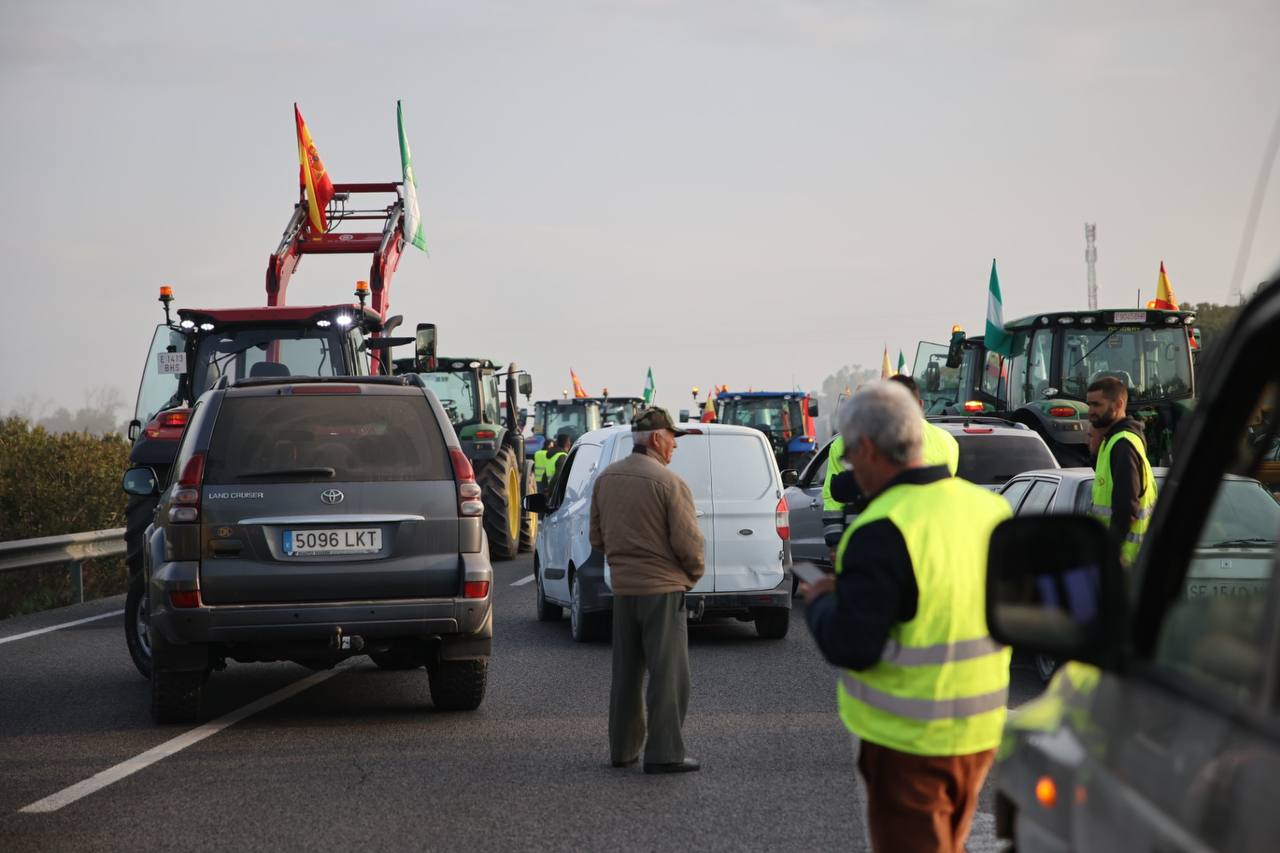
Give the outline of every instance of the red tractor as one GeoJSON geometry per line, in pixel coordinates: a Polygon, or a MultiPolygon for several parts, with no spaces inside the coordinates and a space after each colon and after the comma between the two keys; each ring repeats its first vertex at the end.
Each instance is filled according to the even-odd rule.
{"type": "MultiPolygon", "coordinates": [[[[269,258],[266,276],[267,307],[208,309],[182,308],[172,317],[173,293],[167,286],[160,289],[166,320],[157,326],[146,361],[129,432],[133,444],[129,465],[153,468],[162,490],[168,483],[180,439],[196,399],[221,378],[235,379],[296,375],[360,375],[389,372],[388,347],[414,340],[384,337],[399,324],[401,317],[387,318],[390,283],[405,244],[403,184],[380,184],[337,184],[329,210],[330,232],[317,235],[308,230],[305,196],[297,204],[278,248],[269,258]],[[367,253],[373,254],[368,283],[357,284],[358,303],[285,306],[286,286],[303,255],[367,253]],[[372,194],[395,195],[390,205],[368,209],[348,208],[352,196],[372,194]],[[380,221],[381,230],[361,233],[339,230],[346,222],[380,221]]],[[[126,609],[126,639],[136,666],[147,677],[150,673],[150,640],[142,569],[145,530],[151,522],[158,498],[130,496],[126,512],[126,539],[129,582],[126,609]]]]}

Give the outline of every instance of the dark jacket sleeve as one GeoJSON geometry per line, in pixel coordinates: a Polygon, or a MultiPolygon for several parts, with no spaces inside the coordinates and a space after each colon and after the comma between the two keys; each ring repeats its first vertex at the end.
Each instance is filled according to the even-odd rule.
{"type": "Polygon", "coordinates": [[[1110,454],[1110,473],[1112,480],[1112,511],[1110,530],[1112,534],[1122,537],[1128,533],[1135,514],[1135,507],[1142,490],[1142,467],[1133,443],[1128,441],[1117,441],[1110,454]]]}
{"type": "Polygon", "coordinates": [[[855,532],[847,545],[835,593],[815,600],[806,610],[807,623],[823,655],[831,665],[857,670],[867,669],[878,662],[893,625],[913,618],[917,609],[918,591],[908,551],[900,532],[889,520],[869,523],[855,532]]]}

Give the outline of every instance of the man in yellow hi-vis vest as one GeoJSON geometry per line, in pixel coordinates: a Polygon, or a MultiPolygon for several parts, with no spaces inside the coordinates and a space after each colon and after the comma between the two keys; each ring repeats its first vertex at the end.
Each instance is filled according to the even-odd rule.
{"type": "Polygon", "coordinates": [[[1147,458],[1142,423],[1127,416],[1128,390],[1124,382],[1115,377],[1105,376],[1094,381],[1087,389],[1088,416],[1095,433],[1100,433],[1090,514],[1108,527],[1113,541],[1119,544],[1122,564],[1128,566],[1135,560],[1152,516],[1157,496],[1157,487],[1147,458]]]}
{"type": "Polygon", "coordinates": [[[546,472],[548,467],[550,454],[553,448],[549,439],[545,441],[543,448],[535,452],[533,456],[533,473],[536,486],[539,493],[545,491],[546,472]]]}
{"type": "Polygon", "coordinates": [[[842,537],[837,553],[837,575],[804,587],[807,624],[828,662],[841,668],[837,689],[840,718],[859,743],[858,768],[866,784],[870,838],[874,850],[963,850],[981,788],[999,743],[1006,714],[1010,651],[991,640],[984,617],[988,541],[996,524],[1012,515],[1008,504],[994,493],[950,475],[944,465],[927,466],[921,458],[923,424],[916,399],[898,383],[879,381],[866,385],[839,410],[838,423],[855,479],[870,502],[842,537]]]}

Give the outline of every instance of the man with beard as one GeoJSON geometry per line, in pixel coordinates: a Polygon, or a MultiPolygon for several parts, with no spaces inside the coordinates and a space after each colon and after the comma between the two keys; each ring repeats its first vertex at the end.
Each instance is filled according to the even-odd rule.
{"type": "Polygon", "coordinates": [[[1142,423],[1127,416],[1128,391],[1123,381],[1107,375],[1089,385],[1087,392],[1088,417],[1093,428],[1101,436],[1097,456],[1090,514],[1108,527],[1113,540],[1119,543],[1122,565],[1131,565],[1136,557],[1153,512],[1157,495],[1153,474],[1147,459],[1142,423]]]}

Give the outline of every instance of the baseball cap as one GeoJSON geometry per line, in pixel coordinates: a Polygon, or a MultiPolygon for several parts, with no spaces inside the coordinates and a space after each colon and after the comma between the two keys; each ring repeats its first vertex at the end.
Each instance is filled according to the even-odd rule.
{"type": "Polygon", "coordinates": [[[632,431],[636,432],[663,429],[669,430],[677,437],[687,435],[687,431],[678,428],[668,412],[660,407],[650,407],[636,415],[631,425],[632,431]]]}

